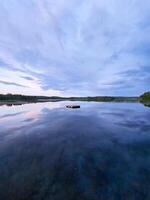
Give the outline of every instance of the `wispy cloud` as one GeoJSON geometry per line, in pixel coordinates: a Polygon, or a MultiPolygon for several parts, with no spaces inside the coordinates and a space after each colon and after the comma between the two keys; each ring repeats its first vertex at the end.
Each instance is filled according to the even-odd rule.
{"type": "Polygon", "coordinates": [[[21,76],[21,78],[31,81],[34,80],[32,77],[26,76],[21,76]]]}
{"type": "Polygon", "coordinates": [[[2,81],[0,79],[0,84],[6,85],[15,86],[19,87],[28,88],[28,87],[21,84],[16,83],[12,82],[2,81]]]}
{"type": "MultiPolygon", "coordinates": [[[[150,42],[150,24],[149,20],[150,14],[150,0],[145,0],[144,3],[140,0],[103,0],[99,1],[95,0],[83,0],[82,2],[78,0],[32,0],[28,1],[24,0],[20,1],[16,0],[12,1],[6,0],[0,2],[0,73],[4,73],[4,70],[15,72],[19,75],[14,84],[20,85],[20,78],[28,84],[26,85],[32,85],[24,92],[29,93],[36,91],[36,93],[53,95],[55,92],[61,95],[97,95],[106,94],[137,95],[149,89],[150,66],[149,55],[150,50],[149,46],[150,42]]],[[[11,77],[9,83],[14,83],[14,77],[11,77]]],[[[15,92],[22,92],[18,87],[15,92]]]]}

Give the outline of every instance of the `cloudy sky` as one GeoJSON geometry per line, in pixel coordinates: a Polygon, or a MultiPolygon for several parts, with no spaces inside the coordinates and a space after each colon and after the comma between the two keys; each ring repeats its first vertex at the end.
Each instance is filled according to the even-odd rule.
{"type": "Polygon", "coordinates": [[[0,0],[0,93],[16,93],[42,95],[77,96],[94,95],[138,95],[150,89],[150,0],[59,0],[0,0]]]}

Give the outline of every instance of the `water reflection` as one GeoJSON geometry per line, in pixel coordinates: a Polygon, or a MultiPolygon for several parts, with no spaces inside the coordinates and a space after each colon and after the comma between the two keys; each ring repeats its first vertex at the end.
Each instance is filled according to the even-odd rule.
{"type": "Polygon", "coordinates": [[[102,200],[127,200],[149,200],[150,198],[150,138],[150,110],[140,104],[112,103],[90,103],[80,102],[81,109],[77,110],[71,110],[65,109],[65,105],[70,102],[57,102],[53,103],[27,104],[22,106],[0,107],[0,199],[14,200],[18,200],[22,199],[27,200],[52,200],[102,200]]]}
{"type": "Polygon", "coordinates": [[[149,107],[150,107],[150,103],[145,103],[144,106],[149,107]]]}

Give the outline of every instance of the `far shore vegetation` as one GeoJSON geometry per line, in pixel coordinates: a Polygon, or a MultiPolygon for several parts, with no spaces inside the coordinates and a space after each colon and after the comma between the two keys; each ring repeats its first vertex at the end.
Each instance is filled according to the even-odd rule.
{"type": "Polygon", "coordinates": [[[150,102],[150,91],[148,92],[147,92],[140,96],[140,101],[143,102],[150,102]]]}
{"type": "Polygon", "coordinates": [[[54,101],[63,101],[67,100],[72,101],[84,101],[107,102],[140,102],[145,104],[146,105],[150,105],[150,92],[147,92],[138,97],[131,97],[113,96],[104,96],[86,97],[64,97],[50,96],[52,97],[44,96],[31,96],[16,94],[0,94],[0,104],[14,103],[18,104],[28,103],[32,103],[54,101]]]}

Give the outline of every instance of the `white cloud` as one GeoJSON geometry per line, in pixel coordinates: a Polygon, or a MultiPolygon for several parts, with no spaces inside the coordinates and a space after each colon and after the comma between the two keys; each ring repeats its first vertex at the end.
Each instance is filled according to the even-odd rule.
{"type": "MultiPolygon", "coordinates": [[[[84,93],[85,95],[96,94],[102,94],[110,92],[115,95],[121,92],[116,88],[109,86],[109,90],[105,91],[106,87],[101,83],[108,82],[115,82],[120,79],[120,87],[123,88],[123,81],[125,89],[126,85],[133,83],[121,75],[121,71],[138,69],[145,65],[149,66],[148,49],[150,41],[150,31],[149,24],[150,2],[146,0],[143,2],[139,0],[126,1],[120,0],[83,0],[82,2],[78,0],[33,0],[29,1],[23,0],[6,0],[0,2],[0,25],[1,29],[0,36],[0,61],[8,64],[3,69],[2,74],[7,73],[4,69],[10,70],[11,68],[16,70],[16,74],[11,73],[11,83],[14,79],[20,84],[20,76],[31,75],[37,80],[34,86],[27,79],[25,84],[30,84],[30,88],[26,92],[36,91],[43,94],[52,91],[64,95],[76,94],[80,95],[84,93]]],[[[141,81],[136,81],[136,87],[131,92],[138,93],[143,91],[147,88],[146,81],[141,87],[141,81]]]]}

